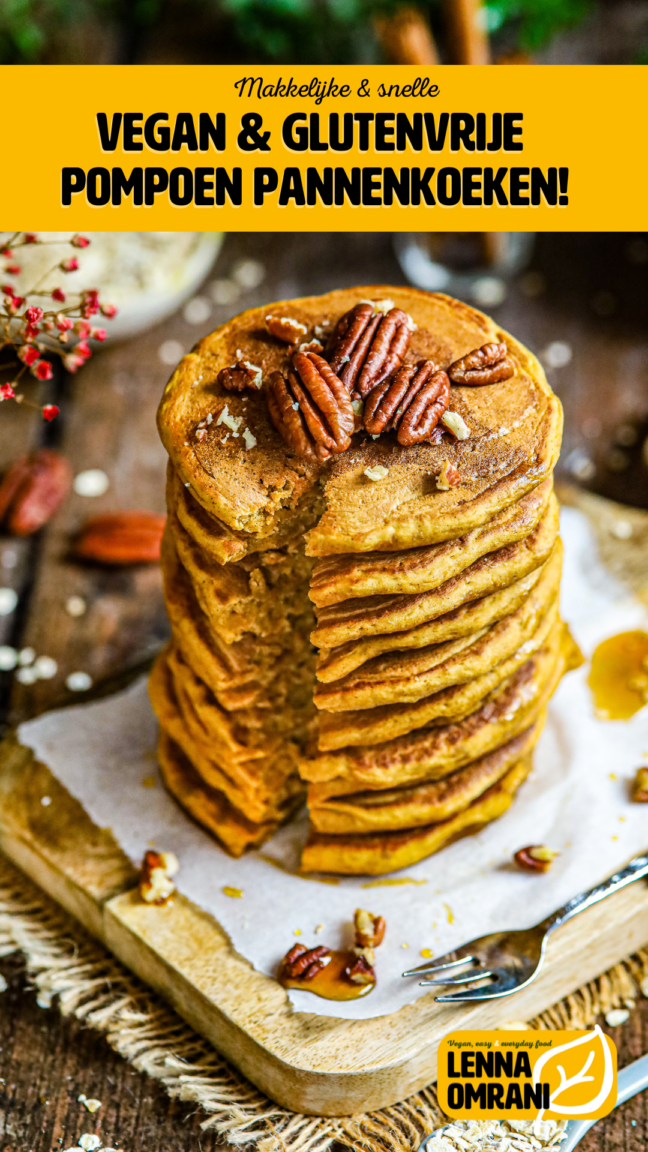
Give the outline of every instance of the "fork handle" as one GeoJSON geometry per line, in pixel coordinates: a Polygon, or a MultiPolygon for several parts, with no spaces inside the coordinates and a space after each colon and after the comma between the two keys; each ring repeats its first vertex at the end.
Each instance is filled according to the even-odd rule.
{"type": "Polygon", "coordinates": [[[574,897],[545,920],[541,925],[549,932],[581,912],[638,880],[648,876],[648,852],[631,860],[625,868],[620,871],[616,872],[598,885],[585,892],[574,897]]]}

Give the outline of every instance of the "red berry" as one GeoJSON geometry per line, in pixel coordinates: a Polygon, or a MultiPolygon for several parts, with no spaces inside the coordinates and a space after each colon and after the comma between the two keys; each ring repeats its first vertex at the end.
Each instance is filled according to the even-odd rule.
{"type": "Polygon", "coordinates": [[[14,275],[19,275],[21,271],[21,265],[13,264],[6,266],[5,270],[7,274],[14,275]]]}
{"type": "Polygon", "coordinates": [[[4,400],[11,399],[15,397],[15,393],[13,388],[10,383],[5,383],[0,386],[0,399],[4,400]]]}
{"type": "Polygon", "coordinates": [[[49,404],[51,405],[46,405],[42,408],[42,412],[43,416],[46,421],[52,421],[59,413],[60,409],[55,405],[49,404]]]}
{"type": "Polygon", "coordinates": [[[38,237],[36,233],[26,232],[24,235],[24,243],[29,244],[38,243],[38,237]]]}
{"type": "Polygon", "coordinates": [[[68,273],[78,270],[79,266],[78,262],[76,258],[70,258],[63,261],[58,265],[63,272],[68,273]]]}
{"type": "Polygon", "coordinates": [[[51,295],[54,300],[58,302],[65,302],[66,297],[64,293],[61,289],[57,287],[51,291],[51,295]]]}
{"type": "Polygon", "coordinates": [[[70,243],[75,247],[83,249],[88,247],[90,244],[90,240],[86,237],[79,234],[75,234],[71,239],[70,243]]]}
{"type": "Polygon", "coordinates": [[[36,324],[44,317],[43,309],[37,306],[30,306],[24,313],[26,320],[31,324],[36,324]]]}
{"type": "Polygon", "coordinates": [[[13,286],[9,285],[2,285],[2,290],[3,294],[12,297],[14,296],[14,290],[13,286]]]}
{"type": "Polygon", "coordinates": [[[37,349],[30,345],[24,345],[18,349],[18,357],[29,367],[30,367],[39,360],[40,354],[37,349]]]}
{"type": "Polygon", "coordinates": [[[103,342],[107,337],[107,333],[105,329],[99,328],[92,328],[90,334],[91,338],[103,342]]]}
{"type": "Polygon", "coordinates": [[[40,380],[50,380],[53,376],[53,372],[51,364],[46,361],[40,360],[34,364],[30,370],[33,375],[40,380]]]}
{"type": "Polygon", "coordinates": [[[116,306],[112,304],[102,304],[100,308],[101,313],[108,318],[112,319],[116,315],[118,310],[116,306]]]}

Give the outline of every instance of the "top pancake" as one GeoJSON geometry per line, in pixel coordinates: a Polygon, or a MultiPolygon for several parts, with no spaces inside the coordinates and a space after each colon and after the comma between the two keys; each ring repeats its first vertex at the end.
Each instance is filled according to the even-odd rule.
{"type": "Polygon", "coordinates": [[[318,524],[306,534],[307,553],[316,556],[353,552],[408,549],[455,538],[483,524],[542,482],[552,471],[559,452],[562,412],[535,357],[485,315],[454,299],[413,289],[378,285],[268,305],[242,313],[206,337],[181,362],[167,385],[158,413],[159,433],[181,481],[203,508],[233,530],[261,537],[275,532],[308,491],[321,482],[328,505],[318,524]],[[489,341],[505,342],[517,369],[513,378],[487,387],[452,387],[450,409],[461,414],[471,433],[466,441],[401,447],[391,432],[373,440],[363,432],[354,436],[351,448],[323,466],[300,458],[283,441],[271,422],[262,393],[251,390],[238,394],[225,391],[217,382],[218,372],[241,356],[262,369],[264,378],[286,363],[288,348],[266,333],[265,316],[278,311],[307,325],[309,340],[317,324],[329,330],[342,314],[363,299],[388,300],[411,315],[416,325],[405,362],[429,357],[444,366],[489,341]],[[446,458],[457,467],[462,481],[447,492],[437,490],[435,478],[446,458]],[[231,416],[244,416],[239,435],[217,422],[226,405],[231,416]],[[365,468],[378,463],[388,468],[388,475],[377,483],[365,476],[365,468]],[[211,414],[204,439],[196,440],[196,427],[211,414]],[[257,442],[246,450],[243,433],[247,427],[257,442]]]}

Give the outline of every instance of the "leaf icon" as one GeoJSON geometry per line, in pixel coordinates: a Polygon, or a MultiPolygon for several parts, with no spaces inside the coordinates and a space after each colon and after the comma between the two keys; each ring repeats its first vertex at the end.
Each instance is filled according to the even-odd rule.
{"type": "MultiPolygon", "coordinates": [[[[611,1051],[606,1038],[597,1024],[594,1029],[586,1035],[544,1053],[535,1064],[533,1072],[534,1087],[541,1081],[543,1072],[547,1064],[562,1054],[575,1049],[582,1049],[576,1061],[568,1062],[582,1065],[574,1074],[568,1077],[564,1068],[565,1061],[556,1065],[556,1069],[560,1077],[560,1082],[550,1095],[550,1110],[558,1114],[568,1116],[576,1116],[596,1112],[605,1102],[612,1088],[614,1077],[614,1070],[611,1051]],[[568,1089],[580,1084],[594,1083],[599,1077],[588,1074],[597,1054],[603,1055],[603,1074],[599,1091],[594,1097],[582,1103],[566,1106],[555,1103],[559,1096],[568,1089]]],[[[548,1068],[544,1079],[552,1074],[548,1068]]]]}

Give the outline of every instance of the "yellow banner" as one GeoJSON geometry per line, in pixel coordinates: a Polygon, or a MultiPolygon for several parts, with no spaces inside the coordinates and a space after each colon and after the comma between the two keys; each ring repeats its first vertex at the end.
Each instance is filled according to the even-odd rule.
{"type": "Polygon", "coordinates": [[[606,1115],[615,1107],[617,1096],[617,1054],[613,1041],[597,1026],[589,1031],[456,1031],[443,1038],[438,1051],[438,1100],[443,1112],[455,1119],[595,1119],[606,1115]]]}
{"type": "Polygon", "coordinates": [[[646,226],[645,192],[648,156],[637,137],[637,115],[648,101],[648,73],[644,66],[438,66],[430,68],[356,65],[336,67],[220,66],[5,66],[2,70],[5,90],[21,92],[21,123],[45,129],[11,133],[11,171],[5,158],[0,203],[5,228],[20,229],[28,222],[43,230],[234,230],[257,231],[640,230],[646,226]]]}

